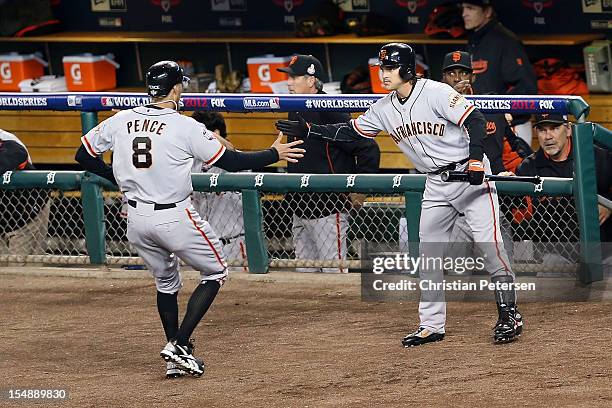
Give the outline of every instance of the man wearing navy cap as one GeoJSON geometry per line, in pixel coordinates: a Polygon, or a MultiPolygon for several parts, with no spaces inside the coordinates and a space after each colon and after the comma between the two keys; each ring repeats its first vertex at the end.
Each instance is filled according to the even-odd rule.
{"type": "MultiPolygon", "coordinates": [[[[520,95],[537,95],[537,80],[536,75],[521,41],[510,31],[499,22],[491,0],[464,0],[462,3],[464,26],[469,33],[467,50],[472,56],[475,79],[473,85],[475,94],[520,95]]],[[[512,124],[517,135],[531,145],[532,131],[529,121],[529,115],[514,115],[512,124]]]]}
{"type": "MultiPolygon", "coordinates": [[[[520,176],[532,176],[572,178],[574,174],[573,149],[572,142],[572,128],[566,116],[558,114],[536,114],[534,127],[540,146],[538,150],[527,158],[518,166],[516,174],[520,176]]],[[[531,221],[538,233],[534,240],[552,242],[578,242],[578,226],[576,217],[568,218],[568,214],[574,214],[573,202],[560,204],[558,199],[551,197],[544,197],[540,200],[531,200],[527,204],[527,208],[531,221]]],[[[605,149],[594,145],[597,192],[608,199],[612,199],[612,153],[605,149]]],[[[602,242],[608,242],[612,240],[612,230],[611,211],[603,206],[598,205],[601,238],[602,242]]]]}
{"type": "MultiPolygon", "coordinates": [[[[487,136],[484,141],[484,150],[491,164],[491,170],[493,174],[498,174],[505,171],[513,171],[516,169],[510,165],[516,162],[515,166],[524,158],[532,153],[531,147],[521,139],[516,136],[509,126],[503,114],[484,114],[487,121],[487,136]],[[506,161],[503,155],[506,141],[511,151],[508,155],[516,159],[506,161]]],[[[442,70],[442,82],[449,84],[458,92],[465,95],[470,95],[474,93],[472,86],[474,79],[471,55],[464,51],[454,51],[445,55],[442,70]]]]}

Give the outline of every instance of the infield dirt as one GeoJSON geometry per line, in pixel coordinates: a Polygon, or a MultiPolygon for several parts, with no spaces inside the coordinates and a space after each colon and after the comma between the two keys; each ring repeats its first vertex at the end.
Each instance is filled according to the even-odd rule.
{"type": "MultiPolygon", "coordinates": [[[[496,315],[494,303],[449,303],[447,335],[444,341],[411,349],[401,348],[401,337],[416,328],[418,319],[416,302],[369,303],[361,301],[358,276],[352,274],[339,276],[273,272],[267,275],[235,274],[221,290],[211,310],[195,331],[196,355],[204,358],[208,368],[202,378],[165,379],[165,364],[158,355],[165,342],[156,309],[154,283],[145,271],[42,268],[4,268],[0,272],[1,369],[4,395],[8,389],[39,388],[68,390],[69,400],[43,406],[114,407],[388,407],[482,407],[501,406],[612,407],[612,302],[548,303],[529,303],[521,305],[527,328],[519,341],[505,345],[492,345],[491,330],[496,315]]],[[[180,298],[181,316],[196,281],[195,273],[188,273],[180,298]]],[[[2,397],[0,406],[33,406],[33,402],[14,402],[2,397]]]]}

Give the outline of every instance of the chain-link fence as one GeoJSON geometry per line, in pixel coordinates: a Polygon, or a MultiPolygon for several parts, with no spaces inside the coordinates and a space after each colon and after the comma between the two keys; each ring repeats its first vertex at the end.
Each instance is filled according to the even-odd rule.
{"type": "Polygon", "coordinates": [[[35,262],[86,262],[85,236],[83,226],[83,217],[80,193],[67,191],[32,188],[26,189],[0,190],[0,260],[4,262],[16,263],[35,262]]]}
{"type": "MultiPolygon", "coordinates": [[[[344,272],[368,267],[362,260],[370,260],[376,256],[390,256],[408,251],[408,233],[403,194],[311,193],[292,193],[280,194],[262,193],[263,227],[271,267],[294,267],[304,271],[344,272]]],[[[36,189],[0,190],[0,260],[4,262],[88,262],[80,192],[36,189]]],[[[565,271],[575,270],[579,257],[579,230],[573,199],[569,197],[500,197],[501,230],[505,240],[513,242],[508,251],[517,271],[545,271],[565,266],[565,271]]],[[[241,194],[237,192],[194,193],[194,206],[211,225],[221,239],[228,262],[231,266],[246,266],[246,253],[241,194]]],[[[104,192],[107,261],[113,264],[138,264],[142,263],[126,238],[127,221],[125,217],[126,205],[119,192],[104,192]]],[[[451,241],[465,242],[469,237],[453,235],[451,241]]]]}
{"type": "Polygon", "coordinates": [[[293,266],[305,271],[346,272],[349,268],[358,269],[362,267],[360,260],[369,258],[374,254],[389,254],[401,251],[400,242],[408,243],[406,226],[404,218],[402,238],[400,241],[400,224],[402,224],[404,199],[402,194],[391,195],[375,194],[368,196],[352,193],[289,193],[282,195],[268,195],[264,197],[263,205],[264,219],[263,227],[266,237],[268,253],[272,265],[293,266]],[[281,262],[292,258],[295,262],[281,262]],[[349,262],[338,262],[344,260],[349,262]]]}
{"type": "MultiPolygon", "coordinates": [[[[246,267],[246,245],[244,241],[244,227],[242,207],[242,198],[240,192],[225,191],[216,193],[194,192],[192,199],[193,205],[203,218],[209,222],[220,240],[229,265],[234,266],[246,267]]],[[[127,240],[127,203],[121,194],[117,192],[104,192],[104,208],[106,216],[106,239],[105,239],[107,259],[110,264],[142,264],[142,260],[138,256],[137,252],[127,240]]]]}
{"type": "MultiPolygon", "coordinates": [[[[264,230],[266,235],[268,252],[272,265],[295,266],[305,271],[338,272],[347,268],[329,268],[330,264],[338,264],[339,259],[347,260],[346,265],[355,269],[365,268],[370,264],[358,262],[378,256],[390,256],[408,252],[409,246],[407,223],[404,213],[405,204],[403,195],[373,194],[359,198],[353,195],[341,193],[316,194],[308,193],[290,193],[283,195],[267,195],[264,200],[264,230]],[[284,259],[295,259],[297,262],[278,262],[284,259]]],[[[500,199],[501,230],[511,260],[518,271],[531,272],[550,270],[557,272],[576,272],[579,256],[579,242],[577,216],[571,197],[513,197],[507,196],[500,199]]],[[[465,255],[466,247],[465,243],[473,240],[470,233],[452,232],[448,252],[456,256],[465,255]],[[456,252],[459,246],[462,252],[456,252]]]]}

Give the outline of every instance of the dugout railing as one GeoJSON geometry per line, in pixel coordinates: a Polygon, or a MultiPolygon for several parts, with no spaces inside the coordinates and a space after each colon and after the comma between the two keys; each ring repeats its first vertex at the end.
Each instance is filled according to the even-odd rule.
{"type": "MultiPolygon", "coordinates": [[[[267,249],[262,208],[273,194],[283,194],[289,192],[361,192],[369,194],[392,194],[401,199],[397,206],[406,219],[408,240],[411,254],[417,249],[420,206],[425,176],[410,174],[384,175],[292,175],[267,173],[247,174],[198,174],[193,176],[195,191],[241,191],[249,271],[256,273],[266,273],[269,267],[291,267],[305,265],[302,261],[274,258],[267,249]]],[[[599,235],[593,154],[593,140],[610,148],[612,133],[597,124],[579,123],[574,125],[574,138],[576,171],[574,179],[545,179],[541,185],[513,182],[498,182],[499,195],[567,197],[575,206],[579,228],[579,277],[582,282],[600,281],[603,276],[601,265],[602,254],[599,235]]],[[[108,248],[106,235],[108,194],[103,190],[112,190],[106,181],[84,172],[15,172],[3,175],[2,190],[19,189],[53,190],[59,198],[70,192],[80,192],[80,201],[85,253],[67,255],[59,253],[17,255],[11,254],[0,255],[0,261],[111,264],[134,264],[140,261],[132,256],[117,256],[108,248]]],[[[145,103],[149,100],[140,93],[135,96],[116,94],[64,94],[52,95],[36,94],[37,98],[46,98],[44,105],[40,100],[32,101],[36,106],[28,105],[27,98],[33,95],[15,94],[0,94],[0,98],[9,98],[15,109],[81,110],[83,133],[97,124],[96,110],[126,108],[145,103]],[[121,107],[116,105],[126,97],[121,107]]],[[[207,109],[230,111],[286,111],[312,109],[315,103],[305,96],[247,96],[214,94],[216,95],[185,95],[183,102],[186,110],[207,109]]],[[[502,112],[508,101],[517,101],[514,111],[524,113],[546,112],[569,113],[582,122],[588,113],[588,106],[581,98],[541,97],[473,97],[474,102],[485,112],[502,112]]],[[[362,111],[380,96],[347,97],[343,95],[317,99],[316,109],[329,110],[362,111]]],[[[319,266],[360,267],[361,259],[314,262],[319,266]]]]}

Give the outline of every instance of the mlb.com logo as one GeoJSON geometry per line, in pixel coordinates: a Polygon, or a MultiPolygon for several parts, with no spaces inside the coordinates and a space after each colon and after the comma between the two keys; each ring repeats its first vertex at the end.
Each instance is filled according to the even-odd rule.
{"type": "Polygon", "coordinates": [[[243,105],[245,109],[260,109],[264,110],[271,109],[280,109],[280,98],[276,97],[272,98],[266,98],[262,97],[258,98],[252,97],[246,97],[243,101],[243,105]]]}

